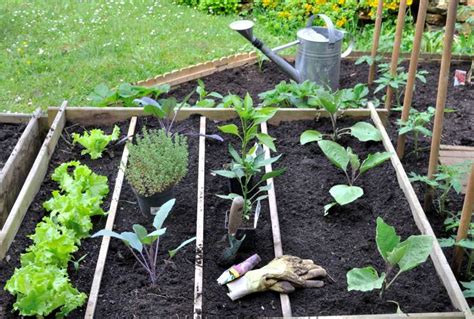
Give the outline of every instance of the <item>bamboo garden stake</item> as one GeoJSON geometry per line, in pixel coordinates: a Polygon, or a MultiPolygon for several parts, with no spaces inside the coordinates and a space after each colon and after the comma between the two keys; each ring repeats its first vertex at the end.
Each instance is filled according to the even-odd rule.
{"type": "MultiPolygon", "coordinates": [[[[395,76],[397,71],[398,61],[400,53],[400,49],[403,32],[404,24],[404,20],[406,8],[406,0],[400,0],[398,13],[396,25],[396,29],[394,45],[392,53],[390,71],[391,77],[395,76]]],[[[385,107],[389,112],[391,109],[391,103],[393,92],[392,86],[388,85],[386,94],[385,103],[385,107]]]]}
{"type": "MultiPolygon", "coordinates": [[[[474,162],[471,166],[471,171],[470,173],[463,205],[462,213],[456,239],[456,242],[466,238],[469,230],[472,217],[472,213],[474,208],[474,162]]],[[[456,275],[460,273],[464,252],[462,247],[456,245],[455,248],[453,263],[453,270],[456,275]]]]}
{"type": "Polygon", "coordinates": [[[378,48],[382,24],[383,4],[383,0],[378,0],[376,15],[375,28],[374,33],[373,44],[371,52],[371,57],[372,63],[370,66],[368,80],[368,85],[371,85],[373,82],[375,77],[376,65],[375,61],[378,48]]]}
{"type": "MultiPolygon", "coordinates": [[[[426,17],[428,2],[428,0],[420,0],[420,4],[418,10],[413,48],[411,54],[408,75],[407,83],[405,89],[402,114],[401,117],[401,121],[405,122],[408,120],[411,107],[414,90],[419,55],[426,17]]],[[[397,147],[397,154],[400,159],[404,157],[406,138],[406,134],[402,134],[398,136],[397,147]]]]}
{"type": "MultiPolygon", "coordinates": [[[[451,61],[453,37],[455,29],[456,17],[458,2],[460,0],[451,0],[448,5],[446,25],[443,46],[443,50],[439,78],[437,94],[435,118],[434,117],[433,133],[432,137],[428,171],[428,178],[433,179],[437,169],[441,136],[443,125],[445,106],[447,94],[447,88],[449,81],[449,72],[451,61]]],[[[425,211],[430,209],[433,197],[433,187],[428,187],[425,195],[424,204],[425,211]]]]}

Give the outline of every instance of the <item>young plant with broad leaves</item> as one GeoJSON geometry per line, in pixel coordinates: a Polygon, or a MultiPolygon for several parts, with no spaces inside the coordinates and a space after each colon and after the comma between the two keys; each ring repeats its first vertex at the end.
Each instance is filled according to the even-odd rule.
{"type": "Polygon", "coordinates": [[[322,140],[318,142],[319,147],[332,164],[343,171],[347,179],[347,184],[339,184],[332,187],[329,192],[335,201],[324,206],[324,214],[327,215],[332,207],[338,204],[342,206],[353,202],[362,196],[363,196],[364,192],[362,188],[358,186],[355,186],[355,183],[361,175],[365,173],[369,170],[383,163],[390,158],[390,153],[386,152],[380,152],[369,154],[365,160],[361,162],[358,155],[354,153],[350,147],[345,148],[335,142],[326,140],[322,140]]]}
{"type": "MultiPolygon", "coordinates": [[[[183,107],[188,106],[188,99],[194,94],[194,90],[185,97],[181,103],[178,103],[176,99],[173,97],[165,99],[155,100],[148,97],[144,97],[140,99],[135,99],[134,103],[139,106],[143,107],[144,113],[157,117],[161,129],[165,131],[167,135],[172,136],[176,134],[191,135],[201,135],[194,132],[178,131],[173,128],[176,121],[176,118],[179,112],[183,107]]],[[[216,134],[212,135],[204,135],[205,137],[223,141],[222,137],[216,134]]]]}
{"type": "Polygon", "coordinates": [[[94,105],[103,107],[113,105],[121,105],[127,107],[137,106],[133,100],[145,97],[151,97],[156,99],[163,94],[168,93],[170,89],[170,85],[166,84],[150,87],[139,86],[126,83],[122,83],[115,89],[111,89],[105,84],[99,84],[88,97],[88,98],[94,105]]]}
{"type": "Polygon", "coordinates": [[[307,130],[303,132],[300,138],[300,143],[303,145],[308,143],[322,140],[326,137],[328,137],[334,141],[337,141],[342,135],[350,135],[355,137],[360,141],[366,142],[367,141],[381,141],[382,137],[378,129],[371,124],[366,122],[359,122],[348,128],[338,128],[337,123],[337,118],[343,104],[343,91],[339,91],[333,95],[325,91],[316,97],[311,98],[315,102],[310,102],[323,106],[325,110],[329,113],[329,117],[332,125],[332,133],[328,134],[324,134],[316,130],[307,130]]]}
{"type": "Polygon", "coordinates": [[[430,179],[426,176],[419,175],[413,172],[409,174],[411,182],[422,182],[437,190],[438,195],[436,199],[437,205],[437,209],[440,214],[447,214],[451,212],[446,209],[446,202],[449,194],[453,189],[457,195],[461,193],[463,178],[467,175],[471,163],[467,161],[462,163],[450,165],[438,165],[438,173],[434,174],[434,179],[430,179]]]}
{"type": "Polygon", "coordinates": [[[432,137],[432,132],[426,127],[430,124],[436,110],[432,107],[428,107],[427,111],[421,112],[413,108],[410,109],[410,113],[409,117],[407,121],[397,120],[397,124],[399,127],[399,134],[402,135],[412,133],[414,140],[414,151],[417,158],[420,150],[419,146],[420,134],[425,137],[432,137]]]}
{"type": "Polygon", "coordinates": [[[401,237],[396,234],[395,228],[385,223],[381,217],[378,217],[376,221],[376,242],[378,250],[385,262],[385,271],[379,275],[376,269],[372,266],[367,266],[363,268],[354,268],[347,273],[347,277],[348,291],[360,291],[365,292],[380,289],[380,297],[382,298],[385,291],[390,288],[397,278],[403,273],[413,269],[426,261],[431,252],[433,243],[433,238],[428,235],[412,235],[402,242],[401,237]]]}
{"type": "MultiPolygon", "coordinates": [[[[175,198],[162,205],[154,217],[153,226],[154,230],[150,234],[144,226],[137,224],[133,224],[133,232],[126,232],[118,233],[105,229],[96,233],[91,237],[106,236],[114,237],[121,240],[131,252],[138,262],[148,273],[152,284],[156,284],[158,277],[157,271],[159,246],[161,237],[165,234],[167,229],[163,228],[163,224],[170,213],[175,203],[175,198]]],[[[174,257],[179,250],[195,240],[195,236],[184,241],[176,248],[168,251],[169,260],[174,257]]]]}
{"type": "Polygon", "coordinates": [[[195,90],[199,97],[195,104],[196,107],[211,108],[216,106],[216,99],[222,100],[224,97],[220,94],[216,92],[210,92],[206,91],[205,85],[203,81],[199,79],[197,80],[198,84],[195,90]]]}
{"type": "Polygon", "coordinates": [[[97,159],[102,157],[102,154],[110,142],[117,141],[120,136],[120,129],[118,126],[114,126],[113,132],[110,135],[104,134],[103,130],[99,129],[93,129],[90,131],[85,131],[82,135],[77,133],[72,133],[73,143],[74,144],[78,143],[85,148],[81,151],[81,155],[89,154],[91,159],[97,159]]]}
{"type": "MultiPolygon", "coordinates": [[[[284,169],[275,170],[270,173],[263,174],[256,182],[255,179],[264,167],[269,164],[276,162],[281,156],[265,159],[265,154],[262,150],[261,145],[266,145],[271,151],[276,151],[273,139],[271,136],[260,131],[260,124],[267,121],[273,117],[278,109],[269,107],[263,108],[254,108],[252,98],[247,94],[243,100],[237,96],[233,96],[232,101],[234,109],[240,120],[240,128],[234,124],[229,124],[218,127],[221,132],[235,136],[242,142],[238,152],[230,143],[228,148],[232,161],[228,169],[214,171],[215,174],[228,178],[237,179],[240,186],[244,202],[243,215],[245,219],[249,219],[252,208],[255,203],[267,197],[267,195],[262,195],[262,193],[269,190],[270,186],[262,186],[262,183],[271,178],[281,175],[284,171],[284,169]]],[[[240,194],[232,193],[227,195],[218,195],[219,197],[232,200],[240,194]]]]}

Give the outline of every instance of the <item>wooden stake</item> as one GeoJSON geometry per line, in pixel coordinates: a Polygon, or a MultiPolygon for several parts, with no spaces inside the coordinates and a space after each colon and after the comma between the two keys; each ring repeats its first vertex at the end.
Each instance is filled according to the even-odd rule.
{"type": "Polygon", "coordinates": [[[383,0],[378,0],[377,6],[375,26],[374,33],[373,44],[372,48],[371,53],[372,64],[370,65],[369,72],[368,81],[368,85],[371,85],[373,82],[375,77],[376,65],[375,61],[377,53],[379,42],[382,25],[383,5],[383,0]]]}
{"type": "Polygon", "coordinates": [[[204,233],[204,206],[205,184],[205,151],[206,117],[201,116],[200,121],[199,153],[198,172],[198,188],[197,201],[196,244],[195,274],[194,293],[194,301],[193,318],[198,319],[202,318],[202,307],[203,275],[204,233]]]}
{"type": "MultiPolygon", "coordinates": [[[[456,238],[456,242],[466,238],[469,230],[472,217],[472,213],[474,208],[474,164],[472,164],[468,183],[462,211],[461,219],[456,238]]],[[[460,272],[464,253],[464,249],[459,246],[455,246],[455,249],[453,261],[453,271],[457,276],[460,272]]]]}
{"type": "MultiPolygon", "coordinates": [[[[401,41],[403,35],[404,21],[406,9],[406,0],[400,0],[397,20],[396,27],[396,31],[394,45],[391,60],[390,73],[393,78],[397,73],[397,69],[400,52],[401,41]]],[[[389,111],[391,110],[391,106],[393,91],[392,87],[389,85],[387,88],[385,103],[385,108],[389,111]]]]}
{"type": "MultiPolygon", "coordinates": [[[[435,118],[434,119],[433,134],[431,144],[431,148],[428,171],[428,178],[432,180],[437,170],[439,151],[442,131],[443,127],[444,113],[447,94],[447,88],[449,81],[449,72],[451,61],[453,37],[455,29],[456,17],[458,2],[460,0],[451,0],[448,5],[447,17],[443,47],[443,52],[440,70],[437,94],[435,118]]],[[[429,210],[431,208],[433,197],[433,187],[428,187],[425,195],[424,206],[425,210],[429,210]]]]}
{"type": "MultiPolygon", "coordinates": [[[[422,39],[426,17],[428,2],[428,0],[420,0],[420,3],[418,11],[414,41],[413,48],[411,53],[407,84],[405,90],[404,96],[403,107],[401,118],[402,123],[408,120],[411,107],[415,84],[416,79],[416,75],[422,39]]],[[[397,143],[397,154],[400,159],[404,157],[406,138],[405,134],[399,135],[397,143]]]]}

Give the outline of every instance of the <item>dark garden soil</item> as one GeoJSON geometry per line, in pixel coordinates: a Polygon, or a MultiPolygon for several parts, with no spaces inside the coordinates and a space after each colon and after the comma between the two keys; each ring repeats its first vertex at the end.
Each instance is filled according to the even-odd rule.
{"type": "MultiPolygon", "coordinates": [[[[193,312],[195,244],[191,243],[182,250],[168,263],[163,262],[168,256],[168,251],[177,247],[181,242],[196,235],[196,223],[198,160],[198,137],[191,135],[188,139],[189,151],[189,159],[188,174],[174,189],[176,203],[164,226],[167,228],[166,234],[161,237],[158,269],[159,277],[156,286],[152,286],[147,273],[137,262],[129,250],[118,240],[112,239],[110,245],[105,266],[95,317],[100,318],[164,318],[168,317],[185,318],[192,317],[193,312]]],[[[125,182],[121,194],[117,215],[115,220],[114,231],[131,231],[133,224],[140,224],[150,229],[153,219],[151,215],[147,217],[143,216],[139,210],[137,201],[129,184],[125,182]]],[[[176,124],[176,129],[195,133],[199,131],[199,118],[195,117],[176,124]]],[[[143,126],[150,128],[156,128],[158,124],[156,119],[150,118],[140,118],[137,128],[137,133],[141,132],[143,126]]]]}
{"type": "Polygon", "coordinates": [[[2,169],[9,157],[26,127],[26,124],[18,124],[0,123],[0,148],[2,151],[0,154],[0,170],[2,169]]]}
{"type": "MultiPolygon", "coordinates": [[[[43,202],[49,199],[53,190],[58,190],[58,184],[51,180],[51,175],[60,164],[74,160],[78,160],[89,167],[93,172],[108,177],[109,193],[102,206],[105,212],[109,209],[110,203],[123,148],[123,145],[108,148],[101,159],[91,160],[89,155],[80,155],[82,148],[78,145],[72,147],[70,135],[74,132],[82,133],[84,128],[67,122],[63,137],[59,141],[50,162],[48,172],[40,190],[33,201],[11,246],[6,256],[0,263],[0,318],[19,318],[18,314],[11,312],[15,298],[4,290],[5,283],[12,275],[15,268],[20,266],[20,255],[32,242],[27,236],[34,233],[35,227],[47,213],[42,207],[43,202]]],[[[68,272],[72,285],[82,292],[89,293],[93,278],[100,246],[100,240],[87,238],[82,240],[79,249],[74,255],[75,260],[87,254],[85,258],[80,264],[78,272],[70,265],[68,272]]],[[[105,227],[106,216],[100,217],[93,217],[94,228],[91,234],[105,227]]],[[[85,307],[71,313],[69,318],[84,318],[85,307]]],[[[126,134],[128,127],[128,121],[119,123],[122,135],[126,134]]],[[[112,132],[113,126],[99,127],[95,126],[90,128],[102,128],[107,135],[112,132]]]]}
{"type": "MultiPolygon", "coordinates": [[[[330,123],[327,119],[312,121],[282,122],[279,127],[269,126],[269,133],[276,138],[277,151],[283,155],[273,168],[287,167],[287,172],[281,177],[275,179],[275,185],[284,253],[312,259],[326,269],[329,274],[334,280],[327,278],[325,287],[318,289],[301,289],[290,295],[293,316],[394,313],[397,306],[385,300],[397,301],[404,313],[429,312],[441,312],[453,310],[446,291],[438,277],[430,259],[419,267],[401,275],[386,293],[384,301],[378,298],[378,292],[347,292],[346,274],[351,268],[372,265],[380,272],[385,271],[383,260],[380,256],[375,243],[375,221],[379,215],[389,224],[394,226],[403,239],[413,234],[419,234],[406,199],[398,184],[395,172],[389,161],[367,172],[358,180],[357,185],[364,189],[364,196],[353,203],[343,207],[335,206],[327,217],[323,217],[323,206],[332,201],[329,190],[333,185],[346,183],[345,175],[330,163],[315,143],[301,146],[299,142],[300,133],[308,129],[315,129],[325,132],[330,132],[330,123]]],[[[362,143],[350,137],[339,140],[342,145],[351,147],[363,159],[370,153],[384,150],[381,143],[362,143]]],[[[340,120],[338,127],[350,127],[354,122],[350,120],[340,120]]]]}
{"type": "MultiPolygon", "coordinates": [[[[219,257],[226,245],[226,230],[224,226],[226,211],[230,209],[231,201],[219,198],[215,194],[228,194],[228,179],[211,174],[212,170],[222,169],[223,165],[230,162],[230,156],[227,149],[227,145],[230,141],[237,150],[239,146],[236,140],[224,134],[225,143],[207,139],[206,144],[205,206],[204,231],[204,262],[203,269],[204,273],[203,292],[203,316],[207,318],[254,317],[264,317],[281,316],[280,300],[278,294],[270,292],[249,295],[237,301],[233,301],[226,295],[227,287],[217,285],[216,279],[228,268],[218,265],[219,257]]],[[[271,225],[267,201],[265,199],[262,203],[262,208],[258,222],[256,236],[253,241],[254,247],[250,247],[247,251],[239,252],[237,263],[256,253],[263,259],[257,267],[262,267],[274,258],[271,225]]],[[[220,133],[217,128],[218,125],[223,125],[229,122],[214,123],[208,119],[207,126],[207,134],[213,134],[220,133]]]]}

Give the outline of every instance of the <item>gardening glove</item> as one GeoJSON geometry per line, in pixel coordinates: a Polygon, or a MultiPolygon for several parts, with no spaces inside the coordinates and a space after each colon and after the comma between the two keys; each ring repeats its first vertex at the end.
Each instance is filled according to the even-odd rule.
{"type": "Polygon", "coordinates": [[[318,288],[324,286],[324,282],[320,280],[311,280],[318,277],[326,277],[326,270],[317,265],[310,259],[302,259],[298,257],[288,255],[284,255],[273,260],[265,266],[259,269],[249,271],[242,277],[234,281],[227,284],[229,291],[228,295],[233,301],[252,293],[270,290],[282,293],[289,293],[294,291],[296,287],[309,288],[318,288]]]}

